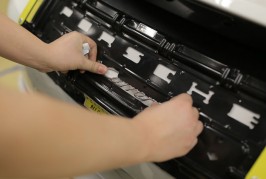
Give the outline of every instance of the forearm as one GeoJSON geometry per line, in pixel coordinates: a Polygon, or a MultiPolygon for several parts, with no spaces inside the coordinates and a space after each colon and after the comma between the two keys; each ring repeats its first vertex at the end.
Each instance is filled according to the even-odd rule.
{"type": "Polygon", "coordinates": [[[11,60],[24,65],[32,67],[32,68],[41,69],[45,68],[45,62],[44,58],[49,54],[48,49],[46,44],[29,32],[25,29],[9,19],[4,15],[0,13],[0,20],[1,24],[0,33],[0,55],[11,60]]]}
{"type": "Polygon", "coordinates": [[[71,176],[89,172],[93,172],[105,170],[113,168],[135,164],[143,161],[145,156],[143,151],[145,144],[138,129],[132,121],[121,118],[108,115],[100,115],[81,108],[77,106],[76,107],[37,95],[29,94],[19,94],[0,89],[0,144],[1,148],[0,153],[0,175],[5,176],[27,176],[35,177],[40,176],[44,177],[71,176]]]}

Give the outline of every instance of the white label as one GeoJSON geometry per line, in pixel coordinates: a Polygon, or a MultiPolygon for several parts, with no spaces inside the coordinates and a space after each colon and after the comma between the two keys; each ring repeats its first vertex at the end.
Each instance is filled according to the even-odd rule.
{"type": "Polygon", "coordinates": [[[114,42],[115,38],[111,35],[103,31],[101,35],[98,39],[98,41],[104,40],[104,41],[108,43],[108,47],[111,47],[111,44],[114,42]]]}
{"type": "Polygon", "coordinates": [[[86,32],[88,32],[92,25],[93,24],[88,21],[84,19],[83,19],[79,22],[78,26],[80,29],[86,32]]]}
{"type": "Polygon", "coordinates": [[[171,74],[174,76],[176,73],[177,72],[170,69],[163,65],[159,64],[156,68],[154,72],[152,73],[155,75],[159,77],[168,83],[169,83],[172,81],[168,78],[170,73],[171,74]]]}
{"type": "Polygon", "coordinates": [[[233,106],[231,110],[227,115],[232,118],[243,124],[247,126],[251,129],[253,129],[258,122],[259,121],[255,120],[260,118],[260,115],[249,110],[237,104],[233,104],[233,106]]]}
{"type": "Polygon", "coordinates": [[[65,16],[69,17],[73,14],[73,10],[72,10],[68,7],[64,7],[60,14],[64,14],[65,16]]]}
{"type": "Polygon", "coordinates": [[[133,48],[129,47],[128,47],[126,51],[127,54],[123,54],[123,56],[127,58],[137,64],[140,62],[141,58],[141,56],[144,56],[144,54],[140,52],[133,48]]]}
{"type": "Polygon", "coordinates": [[[199,85],[195,82],[193,82],[191,87],[189,91],[187,93],[190,95],[192,95],[193,92],[195,92],[204,97],[205,99],[202,101],[206,104],[209,104],[209,100],[210,100],[214,93],[213,91],[209,91],[209,93],[207,94],[197,89],[196,86],[199,85]]]}

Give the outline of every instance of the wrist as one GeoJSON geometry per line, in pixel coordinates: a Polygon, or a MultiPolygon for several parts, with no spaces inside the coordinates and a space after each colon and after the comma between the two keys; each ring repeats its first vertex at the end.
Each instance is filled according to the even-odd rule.
{"type": "Polygon", "coordinates": [[[48,44],[45,43],[40,40],[41,41],[38,41],[32,49],[29,50],[31,51],[25,52],[25,55],[27,56],[24,56],[22,64],[23,64],[30,67],[40,71],[43,72],[47,72],[52,71],[50,66],[49,65],[49,61],[51,58],[51,52],[50,52],[48,44]]]}
{"type": "Polygon", "coordinates": [[[138,153],[139,155],[135,158],[138,160],[137,163],[148,162],[152,161],[151,160],[150,156],[151,148],[151,141],[149,135],[149,131],[147,131],[147,129],[140,120],[134,118],[131,120],[133,128],[133,133],[135,134],[136,140],[137,141],[136,144],[138,146],[137,150],[139,151],[135,153],[138,153]]]}
{"type": "Polygon", "coordinates": [[[38,53],[36,58],[38,59],[37,61],[38,63],[36,69],[42,72],[49,72],[54,71],[54,70],[51,64],[52,64],[51,61],[54,60],[53,49],[51,49],[49,44],[42,42],[41,46],[40,44],[40,49],[39,53],[38,53]]]}

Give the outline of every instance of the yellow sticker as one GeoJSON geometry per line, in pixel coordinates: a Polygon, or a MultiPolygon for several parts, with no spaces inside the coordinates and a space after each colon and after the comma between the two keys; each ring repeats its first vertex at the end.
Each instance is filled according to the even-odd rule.
{"type": "Polygon", "coordinates": [[[89,97],[87,96],[85,96],[84,106],[89,109],[99,113],[109,114],[107,111],[94,101],[89,97]]]}

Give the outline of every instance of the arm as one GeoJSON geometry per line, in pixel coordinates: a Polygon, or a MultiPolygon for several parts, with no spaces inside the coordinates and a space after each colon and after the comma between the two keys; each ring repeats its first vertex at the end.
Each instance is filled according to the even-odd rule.
{"type": "Polygon", "coordinates": [[[198,113],[196,109],[192,107],[192,101],[190,96],[186,94],[178,96],[163,104],[153,106],[148,108],[131,120],[116,116],[99,114],[84,109],[79,106],[72,105],[57,101],[38,94],[23,94],[0,88],[0,159],[0,176],[21,177],[56,177],[80,175],[84,173],[94,172],[127,166],[143,162],[157,161],[163,161],[175,157],[179,157],[185,155],[197,143],[197,137],[202,129],[202,125],[198,120],[198,113]]]}
{"type": "Polygon", "coordinates": [[[97,49],[96,44],[93,40],[86,36],[82,34],[75,32],[69,33],[49,44],[43,42],[25,29],[9,19],[4,15],[0,13],[0,21],[1,25],[0,32],[0,55],[8,59],[12,60],[16,62],[39,70],[44,72],[57,71],[63,71],[80,69],[81,70],[85,70],[101,74],[105,73],[107,69],[103,64],[96,62],[97,49]],[[89,43],[91,50],[89,54],[89,60],[82,55],[82,44],[86,42],[89,43]]]}
{"type": "Polygon", "coordinates": [[[140,136],[141,134],[137,132],[131,121],[125,120],[121,117],[117,117],[105,115],[100,115],[75,105],[71,105],[56,101],[45,96],[41,96],[37,94],[25,94],[13,92],[4,88],[0,88],[0,160],[0,176],[9,177],[34,177],[51,177],[72,176],[84,173],[93,172],[136,163],[141,161],[145,152],[141,148],[138,144],[146,145],[140,136]],[[140,154],[135,154],[137,150],[140,154]]]}
{"type": "MultiPolygon", "coordinates": [[[[188,95],[180,95],[165,103],[147,108],[131,120],[121,117],[109,115],[101,115],[84,109],[79,106],[63,103],[39,94],[25,94],[12,91],[0,87],[0,176],[21,177],[51,177],[70,176],[116,168],[144,162],[154,161],[158,162],[185,155],[197,142],[197,137],[203,128],[201,123],[198,119],[198,111],[192,107],[192,98],[188,95]]],[[[96,57],[96,45],[90,38],[78,33],[70,33],[49,44],[44,43],[21,27],[0,15],[1,26],[0,31],[0,54],[15,61],[46,72],[54,70],[64,71],[78,69],[101,73],[105,73],[105,66],[101,69],[101,64],[95,63],[96,57]],[[90,60],[83,57],[81,49],[84,42],[88,42],[92,48],[89,56],[90,60]]]]}

